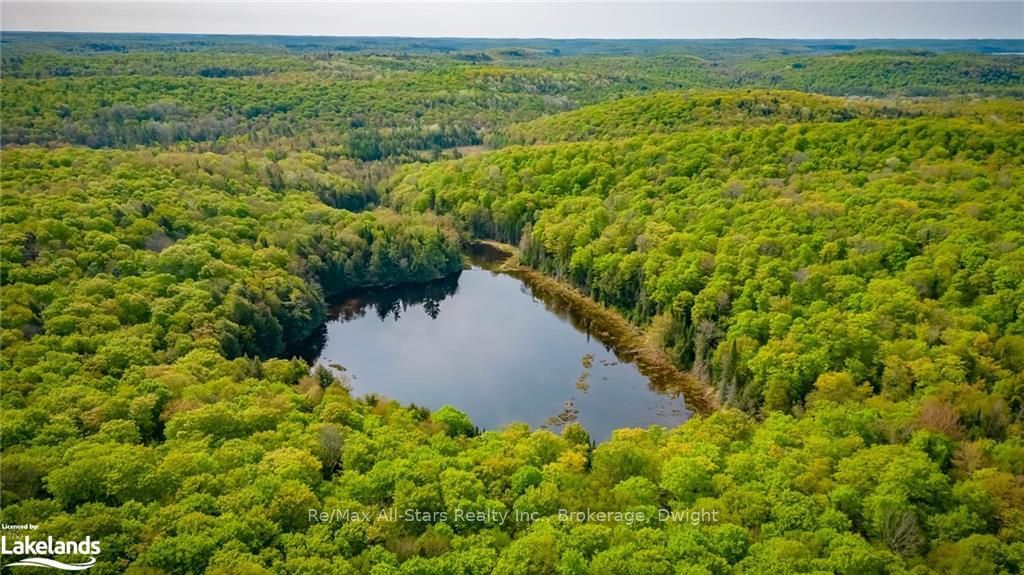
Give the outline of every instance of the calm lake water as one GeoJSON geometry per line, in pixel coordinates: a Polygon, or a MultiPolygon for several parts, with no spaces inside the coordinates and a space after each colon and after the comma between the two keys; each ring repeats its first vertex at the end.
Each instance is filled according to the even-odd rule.
{"type": "Polygon", "coordinates": [[[480,429],[497,429],[515,421],[559,431],[566,422],[579,421],[597,441],[608,439],[612,430],[623,427],[676,426],[690,416],[681,394],[658,393],[634,364],[620,360],[615,351],[591,334],[588,319],[576,316],[566,306],[550,298],[546,301],[519,278],[474,267],[458,275],[428,284],[376,290],[350,296],[333,307],[317,363],[344,368],[354,395],[374,394],[435,409],[447,404],[467,413],[480,429]]]}

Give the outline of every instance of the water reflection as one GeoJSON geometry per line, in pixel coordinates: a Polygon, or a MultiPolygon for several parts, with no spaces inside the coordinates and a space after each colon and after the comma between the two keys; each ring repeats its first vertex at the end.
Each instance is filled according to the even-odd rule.
{"type": "Polygon", "coordinates": [[[351,321],[363,317],[372,310],[378,319],[383,320],[390,318],[396,322],[411,308],[420,308],[434,320],[441,314],[441,303],[458,292],[459,278],[460,274],[455,274],[433,282],[362,291],[351,294],[339,303],[333,306],[330,311],[329,320],[351,321]]]}
{"type": "MultiPolygon", "coordinates": [[[[479,428],[494,429],[518,421],[558,431],[564,424],[579,420],[597,440],[605,440],[616,427],[676,426],[690,415],[679,392],[661,392],[634,364],[628,350],[621,353],[614,348],[615,336],[593,322],[567,301],[510,275],[475,267],[440,281],[420,285],[395,287],[352,294],[331,306],[330,320],[314,344],[320,364],[345,366],[349,384],[357,395],[372,393],[436,409],[447,403],[467,412],[479,428]]],[[[488,265],[495,254],[477,254],[473,263],[488,265]]]]}

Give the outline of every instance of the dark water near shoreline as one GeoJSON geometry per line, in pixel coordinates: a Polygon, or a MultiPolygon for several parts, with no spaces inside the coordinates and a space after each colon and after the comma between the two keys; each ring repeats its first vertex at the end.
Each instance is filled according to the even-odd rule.
{"type": "Polygon", "coordinates": [[[624,427],[674,426],[686,420],[690,413],[679,393],[658,392],[634,364],[620,359],[614,350],[592,334],[591,322],[513,276],[476,267],[430,284],[373,290],[349,296],[332,307],[318,364],[343,366],[354,395],[374,394],[435,409],[447,404],[467,413],[480,429],[496,429],[517,421],[558,431],[564,423],[578,420],[597,441],[607,439],[613,429],[624,427]]]}

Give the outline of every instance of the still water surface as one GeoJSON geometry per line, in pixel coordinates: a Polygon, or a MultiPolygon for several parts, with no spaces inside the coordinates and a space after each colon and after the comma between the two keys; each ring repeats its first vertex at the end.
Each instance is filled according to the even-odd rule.
{"type": "Polygon", "coordinates": [[[578,420],[596,441],[606,440],[613,429],[624,427],[676,426],[690,416],[681,394],[658,393],[633,363],[620,360],[615,351],[594,336],[588,318],[576,316],[565,304],[542,296],[516,277],[475,267],[458,275],[428,284],[370,291],[348,297],[332,308],[318,363],[343,367],[355,395],[372,393],[436,410],[447,403],[467,413],[480,429],[497,429],[515,421],[559,431],[564,423],[578,420]]]}

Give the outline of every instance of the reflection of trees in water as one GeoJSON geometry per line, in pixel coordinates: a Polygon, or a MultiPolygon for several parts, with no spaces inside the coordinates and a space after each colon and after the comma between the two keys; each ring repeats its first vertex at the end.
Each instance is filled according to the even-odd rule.
{"type": "Polygon", "coordinates": [[[602,321],[600,317],[592,317],[592,313],[584,305],[553,290],[546,289],[543,284],[531,282],[526,276],[511,274],[523,282],[522,292],[541,302],[547,311],[569,322],[576,330],[597,341],[619,361],[625,363],[633,363],[648,380],[648,386],[652,391],[671,398],[679,398],[684,397],[689,378],[670,364],[658,361],[646,361],[644,356],[630,340],[630,334],[623,332],[616,324],[602,321]]]}
{"type": "Polygon", "coordinates": [[[509,254],[488,244],[479,242],[470,245],[467,252],[473,265],[477,266],[483,269],[494,271],[497,266],[504,262],[509,258],[509,254]]]}
{"type": "MultiPolygon", "coordinates": [[[[369,309],[382,321],[392,316],[397,321],[410,306],[422,305],[425,313],[434,320],[439,316],[441,309],[441,301],[457,293],[459,274],[455,274],[429,283],[403,285],[371,290],[362,290],[350,294],[344,299],[331,305],[328,321],[349,321],[364,317],[369,309]]],[[[327,338],[327,323],[318,327],[311,336],[287,351],[286,356],[300,358],[311,364],[322,354],[327,338]]]]}
{"type": "Polygon", "coordinates": [[[423,306],[425,311],[432,319],[436,319],[440,312],[440,301],[436,299],[429,298],[423,302],[423,306]]]}
{"type": "MultiPolygon", "coordinates": [[[[542,304],[546,310],[567,322],[590,340],[596,340],[621,363],[633,363],[648,380],[648,388],[671,399],[681,399],[689,388],[689,377],[670,364],[656,358],[652,360],[641,348],[642,344],[614,322],[605,321],[585,304],[578,302],[516,273],[491,271],[496,275],[509,275],[521,281],[520,291],[542,304]]],[[[422,306],[424,313],[435,320],[441,314],[441,302],[457,293],[460,274],[454,275],[432,282],[355,292],[331,306],[329,320],[334,321],[349,321],[365,317],[370,309],[381,321],[391,318],[397,321],[411,307],[422,306]]],[[[322,326],[294,355],[312,361],[319,357],[326,342],[326,326],[322,326]]],[[[601,364],[606,367],[615,364],[602,359],[601,364]]]]}
{"type": "Polygon", "coordinates": [[[601,328],[600,322],[595,322],[593,318],[589,317],[585,309],[580,309],[574,301],[564,298],[560,294],[546,290],[542,286],[529,284],[523,278],[519,278],[523,283],[521,291],[543,304],[546,311],[568,322],[575,329],[586,336],[588,342],[592,337],[601,344],[606,350],[613,354],[621,361],[627,362],[631,361],[631,357],[617,349],[618,338],[615,334],[601,328]]]}
{"type": "Polygon", "coordinates": [[[319,326],[307,339],[292,345],[289,349],[286,350],[285,357],[294,357],[302,359],[311,365],[319,358],[326,344],[327,336],[327,327],[325,322],[319,326]]]}
{"type": "Polygon", "coordinates": [[[397,321],[410,307],[422,306],[425,313],[434,320],[439,316],[441,309],[441,301],[457,293],[459,273],[448,277],[428,283],[405,285],[375,290],[367,290],[352,295],[331,309],[331,320],[349,321],[363,317],[370,309],[382,321],[390,317],[397,321]]]}

